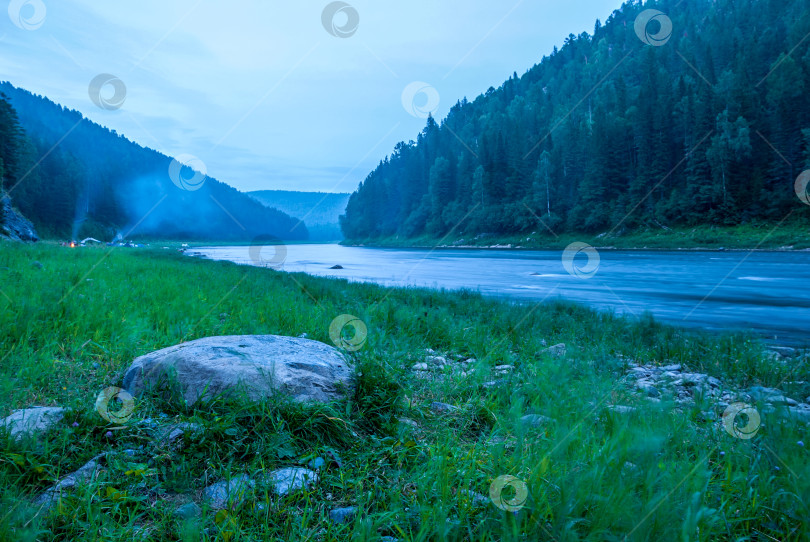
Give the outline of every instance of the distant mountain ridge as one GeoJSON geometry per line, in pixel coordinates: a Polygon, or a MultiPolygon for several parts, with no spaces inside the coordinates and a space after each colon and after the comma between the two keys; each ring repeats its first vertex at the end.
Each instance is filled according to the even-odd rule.
{"type": "Polygon", "coordinates": [[[6,81],[0,83],[0,186],[8,192],[15,206],[34,223],[43,237],[77,238],[90,236],[109,241],[118,233],[139,237],[215,240],[251,240],[260,236],[272,236],[287,240],[307,240],[308,232],[304,224],[277,209],[270,209],[243,193],[213,178],[200,176],[201,186],[185,186],[182,179],[190,179],[195,173],[189,168],[180,166],[173,158],[137,144],[117,133],[84,118],[79,112],[65,108],[46,98],[15,87],[6,81]]]}
{"type": "Polygon", "coordinates": [[[350,195],[346,193],[331,193],[276,190],[248,191],[248,195],[268,206],[277,209],[300,220],[304,220],[308,227],[311,239],[330,241],[339,240],[343,238],[339,225],[339,218],[345,211],[350,195]]]}

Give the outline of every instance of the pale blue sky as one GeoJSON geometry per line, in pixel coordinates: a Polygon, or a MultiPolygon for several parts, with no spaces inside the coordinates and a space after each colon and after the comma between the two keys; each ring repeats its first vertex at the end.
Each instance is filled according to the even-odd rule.
{"type": "MultiPolygon", "coordinates": [[[[414,139],[426,121],[403,108],[402,91],[416,80],[431,85],[440,99],[434,116],[442,118],[462,96],[472,99],[490,87],[499,85],[514,72],[523,73],[572,33],[592,32],[596,18],[603,21],[621,4],[620,0],[531,0],[499,2],[471,0],[462,2],[354,0],[349,2],[360,18],[355,34],[345,38],[330,36],[322,23],[322,14],[329,1],[189,0],[12,0],[9,17],[0,14],[0,78],[74,109],[140,143],[170,155],[191,154],[202,159],[209,174],[242,190],[283,189],[314,191],[352,191],[398,141],[414,139]],[[112,73],[127,85],[126,101],[119,110],[100,110],[88,97],[88,84],[99,73],[112,73]],[[45,7],[44,21],[37,12],[38,3],[45,7]]],[[[338,28],[348,21],[345,11],[334,16],[338,28]]],[[[418,95],[416,115],[428,96],[418,95]]]]}

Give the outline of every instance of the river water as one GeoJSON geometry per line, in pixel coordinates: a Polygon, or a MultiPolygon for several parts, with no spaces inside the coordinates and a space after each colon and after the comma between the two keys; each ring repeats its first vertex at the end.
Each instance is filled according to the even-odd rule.
{"type": "Polygon", "coordinates": [[[485,295],[540,301],[560,297],[582,303],[600,310],[609,310],[637,317],[648,311],[661,321],[677,325],[718,330],[753,330],[768,340],[801,346],[810,343],[810,251],[792,252],[704,251],[637,251],[603,250],[589,256],[582,251],[565,265],[562,251],[545,251],[474,249],[393,249],[302,244],[280,247],[194,247],[187,254],[251,265],[262,265],[286,271],[372,282],[390,286],[414,285],[434,288],[478,290],[485,295]],[[339,264],[343,269],[328,269],[339,264]]]}

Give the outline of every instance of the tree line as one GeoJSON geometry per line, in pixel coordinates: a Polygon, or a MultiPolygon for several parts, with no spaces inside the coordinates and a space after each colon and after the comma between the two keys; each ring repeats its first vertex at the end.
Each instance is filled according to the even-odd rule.
{"type": "MultiPolygon", "coordinates": [[[[616,232],[642,227],[776,223],[791,214],[791,220],[808,220],[809,211],[794,195],[793,182],[810,164],[810,2],[803,0],[664,0],[657,2],[627,2],[602,24],[597,20],[593,34],[569,35],[564,45],[519,77],[516,73],[497,89],[491,88],[473,101],[457,101],[441,124],[431,117],[415,141],[403,142],[371,172],[351,198],[341,224],[347,239],[515,233],[549,229],[555,232],[616,232]],[[635,19],[646,9],[661,10],[672,23],[672,34],[665,43],[645,44],[634,26],[635,19]]],[[[646,28],[651,35],[665,35],[659,19],[646,28]]]]}
{"type": "MultiPolygon", "coordinates": [[[[251,240],[260,236],[271,236],[286,240],[308,239],[307,227],[296,219],[275,209],[266,207],[247,195],[213,178],[206,178],[199,189],[188,190],[172,181],[169,170],[172,158],[134,143],[121,135],[86,119],[79,113],[5,82],[0,84],[0,183],[3,191],[9,194],[15,206],[33,222],[42,237],[79,238],[90,236],[109,241],[118,233],[134,238],[233,240],[251,240]]],[[[179,170],[183,179],[204,179],[186,166],[179,170]]]]}

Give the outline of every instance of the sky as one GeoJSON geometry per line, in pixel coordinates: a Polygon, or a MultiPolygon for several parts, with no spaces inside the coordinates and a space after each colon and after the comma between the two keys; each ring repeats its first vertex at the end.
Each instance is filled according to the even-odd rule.
{"type": "Polygon", "coordinates": [[[281,2],[273,0],[115,0],[8,0],[8,17],[0,10],[0,78],[69,107],[137,142],[171,156],[194,156],[210,175],[243,191],[273,189],[351,193],[399,141],[415,140],[429,112],[440,120],[461,97],[471,99],[506,80],[514,71],[521,75],[572,34],[592,33],[597,18],[603,21],[621,4],[621,0],[528,0],[499,2],[472,0],[461,2],[366,0],[281,2]]]}

